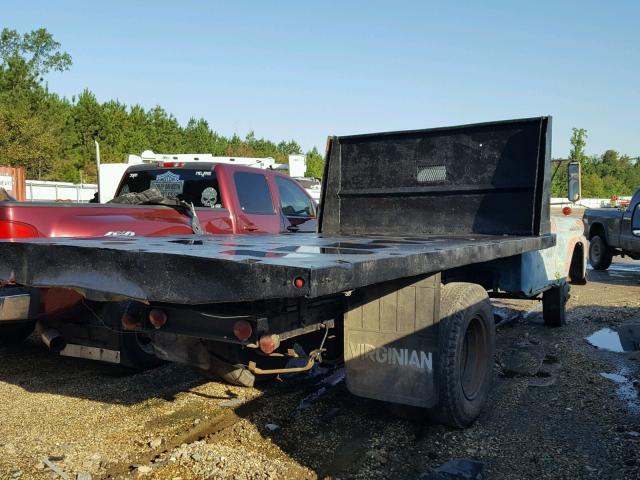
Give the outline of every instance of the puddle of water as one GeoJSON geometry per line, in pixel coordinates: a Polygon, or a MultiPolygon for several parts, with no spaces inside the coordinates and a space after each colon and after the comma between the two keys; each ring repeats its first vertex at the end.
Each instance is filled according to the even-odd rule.
{"type": "MultiPolygon", "coordinates": [[[[631,272],[636,273],[640,272],[640,264],[630,263],[614,263],[606,270],[608,271],[631,272]]],[[[589,263],[586,268],[589,270],[593,270],[593,268],[589,263]]]]}
{"type": "Polygon", "coordinates": [[[623,352],[624,350],[622,346],[618,332],[609,328],[604,328],[597,331],[585,338],[586,341],[597,348],[614,352],[623,352]]]}
{"type": "Polygon", "coordinates": [[[604,372],[599,374],[601,375],[601,376],[610,380],[611,380],[616,383],[620,384],[624,383],[628,381],[626,377],[620,374],[614,373],[608,373],[604,372]]]}
{"type": "Polygon", "coordinates": [[[620,353],[628,351],[635,351],[640,350],[640,323],[635,322],[622,325],[615,330],[610,328],[604,328],[597,331],[585,338],[586,341],[597,348],[613,352],[620,353]]]}
{"type": "Polygon", "coordinates": [[[287,246],[275,248],[274,251],[287,252],[292,252],[312,254],[350,255],[369,255],[374,253],[366,249],[346,248],[338,248],[332,245],[326,247],[306,246],[287,246]]]}
{"type": "Polygon", "coordinates": [[[627,368],[622,368],[616,373],[601,372],[600,375],[605,378],[615,383],[616,387],[616,394],[621,401],[625,404],[630,413],[636,415],[640,415],[640,402],[639,393],[632,380],[628,378],[629,373],[627,368]]]}

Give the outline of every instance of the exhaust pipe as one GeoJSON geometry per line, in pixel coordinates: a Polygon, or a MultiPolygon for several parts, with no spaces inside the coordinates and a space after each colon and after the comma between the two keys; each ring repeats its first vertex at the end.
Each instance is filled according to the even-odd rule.
{"type": "Polygon", "coordinates": [[[38,322],[36,328],[40,336],[43,343],[54,353],[60,353],[67,345],[65,340],[60,333],[60,332],[53,328],[50,328],[38,322]]]}

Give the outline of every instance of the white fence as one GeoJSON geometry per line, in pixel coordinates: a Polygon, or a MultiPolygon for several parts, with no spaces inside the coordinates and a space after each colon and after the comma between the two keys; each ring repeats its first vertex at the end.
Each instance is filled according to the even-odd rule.
{"type": "Polygon", "coordinates": [[[75,184],[67,182],[44,181],[36,180],[26,180],[26,195],[27,201],[46,201],[50,202],[59,201],[66,201],[84,203],[92,199],[97,191],[97,184],[75,184]]]}
{"type": "Polygon", "coordinates": [[[560,207],[561,206],[567,206],[590,208],[601,208],[612,207],[611,199],[587,198],[583,198],[574,204],[568,201],[567,198],[561,198],[551,197],[551,205],[560,207]]]}

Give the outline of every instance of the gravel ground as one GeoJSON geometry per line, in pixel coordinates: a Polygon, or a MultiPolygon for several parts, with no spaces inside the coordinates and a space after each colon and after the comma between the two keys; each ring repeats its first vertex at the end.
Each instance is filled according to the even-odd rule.
{"type": "Polygon", "coordinates": [[[340,370],[319,371],[316,377],[291,378],[266,384],[259,389],[245,389],[205,380],[185,366],[169,365],[134,375],[115,366],[50,355],[34,337],[21,348],[0,348],[0,478],[56,478],[46,460],[72,478],[151,478],[170,479],[235,478],[240,479],[391,478],[414,479],[453,458],[476,459],[484,464],[483,478],[506,479],[573,478],[640,478],[640,404],[636,403],[640,364],[640,352],[612,353],[593,348],[583,338],[604,327],[614,327],[640,316],[640,266],[623,262],[607,273],[590,272],[590,284],[572,287],[567,327],[549,330],[542,325],[538,302],[513,302],[497,305],[509,317],[499,326],[495,383],[488,406],[473,427],[463,431],[393,418],[382,403],[354,397],[346,391],[340,370]],[[544,362],[532,375],[513,374],[513,358],[524,352],[544,362]],[[600,374],[623,374],[629,382],[617,383],[600,374]]]}

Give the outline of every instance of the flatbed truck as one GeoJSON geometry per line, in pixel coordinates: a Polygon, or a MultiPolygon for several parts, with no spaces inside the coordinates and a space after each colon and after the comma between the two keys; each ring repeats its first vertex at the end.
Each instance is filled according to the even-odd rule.
{"type": "Polygon", "coordinates": [[[476,419],[485,403],[492,376],[495,329],[490,296],[529,298],[543,296],[545,323],[556,327],[564,321],[568,278],[547,279],[532,288],[530,264],[556,243],[550,225],[550,163],[551,117],[532,118],[435,129],[329,137],[317,234],[183,235],[154,238],[135,237],[30,239],[0,242],[0,280],[17,286],[70,289],[80,293],[95,315],[84,322],[54,322],[38,327],[51,346],[79,335],[94,339],[94,348],[107,351],[109,335],[144,335],[149,353],[158,359],[179,362],[216,373],[241,385],[251,385],[256,377],[309,369],[315,362],[344,359],[347,388],[354,394],[391,403],[398,408],[423,411],[436,421],[456,427],[466,427],[476,419]],[[306,365],[291,367],[287,360],[300,355],[296,343],[306,351],[306,365]]]}

